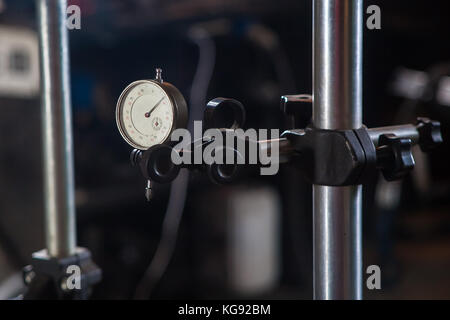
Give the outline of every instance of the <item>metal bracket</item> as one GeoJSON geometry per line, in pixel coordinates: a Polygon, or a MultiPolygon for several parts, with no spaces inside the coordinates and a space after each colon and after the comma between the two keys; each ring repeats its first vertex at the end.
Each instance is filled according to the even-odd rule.
{"type": "Polygon", "coordinates": [[[26,266],[23,270],[23,275],[24,281],[28,288],[24,296],[24,300],[47,299],[56,299],[73,300],[86,299],[90,296],[93,286],[101,280],[102,274],[101,270],[92,260],[90,250],[78,247],[73,255],[63,258],[57,258],[49,256],[47,250],[43,250],[33,253],[31,265],[26,266]],[[71,276],[81,276],[78,280],[79,286],[70,287],[71,276]],[[74,271],[69,273],[71,265],[79,268],[79,275],[74,271]]]}

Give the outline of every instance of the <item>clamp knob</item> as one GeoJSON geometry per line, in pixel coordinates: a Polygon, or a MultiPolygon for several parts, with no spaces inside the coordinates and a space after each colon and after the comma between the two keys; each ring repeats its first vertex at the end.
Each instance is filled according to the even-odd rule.
{"type": "Polygon", "coordinates": [[[431,120],[427,118],[417,118],[417,129],[419,133],[419,140],[418,144],[423,152],[427,152],[434,148],[443,142],[443,139],[441,133],[441,127],[440,122],[431,120]]]}
{"type": "Polygon", "coordinates": [[[411,139],[399,138],[392,134],[384,134],[379,137],[379,142],[377,150],[377,167],[381,169],[382,174],[387,181],[392,181],[400,179],[407,175],[414,167],[415,164],[411,148],[412,144],[411,139]]]}
{"type": "Polygon", "coordinates": [[[286,95],[281,97],[281,111],[287,116],[293,119],[292,129],[305,128],[309,125],[312,117],[312,95],[302,94],[300,95],[286,95]]]}

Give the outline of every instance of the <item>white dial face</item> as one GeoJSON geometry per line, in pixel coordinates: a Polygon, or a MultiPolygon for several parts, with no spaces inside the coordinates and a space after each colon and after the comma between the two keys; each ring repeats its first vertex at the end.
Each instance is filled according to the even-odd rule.
{"type": "Polygon", "coordinates": [[[174,121],[174,109],[171,100],[167,94],[157,83],[150,81],[140,81],[130,85],[122,94],[119,100],[116,113],[118,125],[121,133],[125,140],[133,147],[143,150],[150,148],[151,146],[165,142],[171,133],[174,121]]]}

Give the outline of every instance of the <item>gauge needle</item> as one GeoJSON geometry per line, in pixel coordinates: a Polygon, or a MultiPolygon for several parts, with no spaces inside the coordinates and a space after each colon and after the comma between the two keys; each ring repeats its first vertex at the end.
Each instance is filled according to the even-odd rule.
{"type": "Polygon", "coordinates": [[[156,105],[152,107],[154,108],[151,108],[146,114],[145,112],[145,117],[149,118],[151,114],[156,108],[157,107],[158,107],[160,103],[164,100],[165,96],[164,96],[155,104],[156,105]]]}

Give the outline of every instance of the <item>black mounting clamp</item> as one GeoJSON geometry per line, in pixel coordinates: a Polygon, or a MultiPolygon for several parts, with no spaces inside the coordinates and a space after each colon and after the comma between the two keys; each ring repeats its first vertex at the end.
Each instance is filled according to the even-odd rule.
{"type": "Polygon", "coordinates": [[[218,128],[225,128],[233,130],[235,129],[242,128],[245,122],[246,116],[245,108],[242,103],[234,99],[219,97],[221,98],[216,98],[208,102],[204,111],[204,115],[203,124],[205,129],[218,128]]]}
{"type": "Polygon", "coordinates": [[[23,278],[24,282],[27,286],[27,290],[23,297],[25,300],[46,299],[81,300],[87,299],[91,294],[93,286],[101,280],[102,274],[101,270],[93,261],[89,250],[87,249],[78,247],[73,255],[64,258],[50,257],[45,249],[32,254],[32,263],[23,269],[23,278]]]}
{"type": "MultiPolygon", "coordinates": [[[[214,137],[210,137],[206,135],[202,138],[186,145],[180,149],[175,149],[176,142],[155,145],[144,151],[135,149],[131,152],[130,161],[133,166],[139,166],[142,174],[146,179],[159,183],[168,183],[173,181],[178,175],[181,168],[187,168],[191,170],[199,170],[205,172],[212,181],[218,184],[224,184],[233,181],[240,169],[237,159],[242,157],[236,149],[228,150],[232,153],[235,160],[234,164],[225,164],[225,156],[228,148],[224,145],[223,148],[216,148],[213,152],[221,152],[222,163],[206,163],[202,157],[200,164],[194,160],[194,154],[197,152],[203,154],[204,149],[211,145],[214,141],[214,137]],[[174,164],[172,160],[172,153],[176,153],[181,156],[186,155],[190,158],[189,164],[174,164]]],[[[204,112],[203,128],[205,133],[209,129],[216,129],[222,136],[224,141],[227,132],[242,128],[246,116],[244,106],[237,100],[226,98],[215,98],[208,103],[204,112]]],[[[242,164],[243,160],[238,161],[242,164]]]]}

